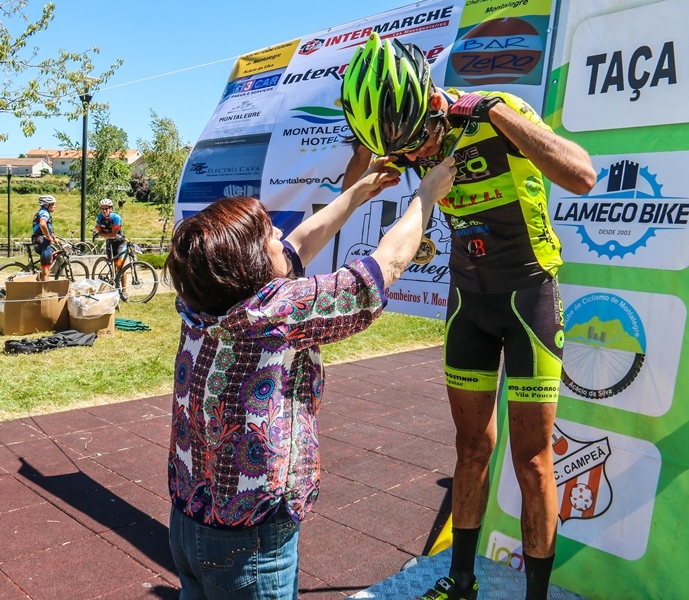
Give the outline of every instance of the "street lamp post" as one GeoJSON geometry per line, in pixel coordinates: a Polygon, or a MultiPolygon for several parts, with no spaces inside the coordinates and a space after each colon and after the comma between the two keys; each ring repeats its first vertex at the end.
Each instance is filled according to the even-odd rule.
{"type": "Polygon", "coordinates": [[[84,93],[79,96],[82,103],[83,111],[82,144],[81,179],[81,213],[80,236],[81,241],[84,242],[86,237],[86,207],[87,183],[86,172],[87,162],[88,108],[93,96],[89,92],[89,88],[91,84],[99,81],[99,79],[90,77],[84,77],[82,81],[84,82],[84,93]]]}
{"type": "Polygon", "coordinates": [[[12,167],[11,163],[6,166],[7,182],[7,257],[9,258],[11,255],[11,187],[12,167]]]}

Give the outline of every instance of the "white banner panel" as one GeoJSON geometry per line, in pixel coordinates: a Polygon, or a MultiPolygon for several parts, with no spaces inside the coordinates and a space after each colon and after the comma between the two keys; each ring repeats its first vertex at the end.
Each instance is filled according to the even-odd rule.
{"type": "MultiPolygon", "coordinates": [[[[502,90],[516,94],[537,108],[542,105],[552,22],[550,0],[532,0],[528,3],[460,2],[424,1],[319,32],[241,57],[233,69],[220,101],[189,158],[181,180],[174,220],[178,221],[220,197],[258,196],[268,209],[275,224],[287,232],[341,194],[344,171],[352,151],[343,139],[350,134],[340,103],[342,77],[353,54],[374,30],[383,38],[396,37],[419,46],[430,63],[433,80],[438,86],[502,90]]],[[[330,272],[354,257],[370,254],[383,234],[399,219],[419,184],[417,176],[408,171],[399,186],[389,189],[361,208],[308,267],[307,273],[330,272]]],[[[400,280],[389,289],[389,307],[392,311],[444,319],[449,276],[448,263],[451,231],[437,208],[425,234],[434,244],[427,257],[411,264],[400,280]]]]}

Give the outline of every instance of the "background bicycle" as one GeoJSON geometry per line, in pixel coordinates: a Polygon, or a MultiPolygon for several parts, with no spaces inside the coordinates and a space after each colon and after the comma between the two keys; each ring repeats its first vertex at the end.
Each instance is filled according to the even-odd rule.
{"type": "Polygon", "coordinates": [[[114,260],[106,255],[98,259],[93,266],[92,275],[93,279],[100,279],[113,286],[119,291],[123,301],[143,303],[148,302],[156,293],[159,283],[158,274],[154,267],[145,261],[137,260],[136,253],[141,252],[141,248],[127,239],[127,252],[124,264],[120,270],[116,271],[114,260]],[[127,285],[123,288],[122,284],[123,277],[127,285]]]}
{"type": "Polygon", "coordinates": [[[81,256],[94,254],[98,253],[96,249],[96,244],[92,242],[88,241],[80,241],[79,239],[75,239],[74,236],[78,230],[70,230],[70,236],[69,240],[65,240],[72,246],[72,254],[76,256],[81,256]]]}
{"type": "MultiPolygon", "coordinates": [[[[51,273],[55,279],[66,278],[73,282],[79,280],[89,278],[90,272],[88,266],[80,260],[71,258],[72,246],[64,239],[58,238],[53,255],[51,273]]],[[[0,288],[4,288],[6,281],[11,280],[20,272],[35,274],[39,274],[41,270],[40,257],[34,253],[32,242],[22,242],[27,252],[27,262],[14,261],[0,266],[0,288]]]]}

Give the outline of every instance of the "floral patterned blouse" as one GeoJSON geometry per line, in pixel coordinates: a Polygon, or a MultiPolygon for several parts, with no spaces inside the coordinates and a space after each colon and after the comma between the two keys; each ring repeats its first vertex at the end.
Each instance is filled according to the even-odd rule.
{"type": "MultiPolygon", "coordinates": [[[[172,503],[176,508],[197,521],[216,527],[242,527],[256,525],[271,516],[283,502],[294,521],[303,520],[319,495],[320,469],[317,417],[324,384],[324,374],[319,345],[338,341],[365,329],[380,314],[386,302],[381,269],[372,257],[354,261],[331,274],[291,279],[276,278],[249,299],[234,306],[222,317],[200,314],[177,298],[177,309],[182,318],[181,337],[176,362],[168,478],[172,503]]],[[[285,243],[295,271],[302,271],[298,255],[285,243]]]]}

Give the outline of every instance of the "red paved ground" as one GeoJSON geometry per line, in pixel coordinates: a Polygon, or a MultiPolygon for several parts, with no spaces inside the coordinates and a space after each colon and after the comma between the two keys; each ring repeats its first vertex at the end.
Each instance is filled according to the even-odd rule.
{"type": "MultiPolygon", "coordinates": [[[[165,482],[170,421],[170,396],[166,396],[69,411],[0,423],[0,599],[54,600],[177,598],[179,584],[166,542],[169,504],[165,482]]],[[[454,463],[454,431],[445,394],[441,347],[327,367],[325,394],[319,421],[323,475],[321,496],[303,526],[300,541],[300,598],[307,600],[338,600],[394,575],[409,558],[426,552],[449,515],[449,492],[454,463]]]]}

